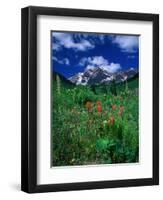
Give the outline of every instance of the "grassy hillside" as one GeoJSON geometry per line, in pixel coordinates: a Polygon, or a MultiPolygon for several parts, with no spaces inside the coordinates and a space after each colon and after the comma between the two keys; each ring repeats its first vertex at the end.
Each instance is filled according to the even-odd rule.
{"type": "Polygon", "coordinates": [[[94,87],[82,86],[74,86],[68,81],[61,77],[60,79],[58,76],[53,78],[52,85],[52,134],[53,138],[52,151],[53,166],[81,165],[94,164],[102,164],[125,163],[138,162],[139,156],[138,151],[139,153],[138,114],[138,76],[126,83],[99,86],[94,87]]]}

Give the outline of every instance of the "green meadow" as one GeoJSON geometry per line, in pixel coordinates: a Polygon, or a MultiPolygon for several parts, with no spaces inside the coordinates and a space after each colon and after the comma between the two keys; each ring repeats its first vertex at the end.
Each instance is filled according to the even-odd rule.
{"type": "Polygon", "coordinates": [[[138,117],[139,113],[138,102],[139,97],[138,86],[138,77],[133,78],[127,82],[119,84],[114,83],[107,85],[85,86],[75,86],[65,79],[58,76],[53,77],[52,84],[52,125],[52,165],[57,166],[92,165],[103,164],[128,163],[134,163],[139,161],[139,130],[138,117]]]}

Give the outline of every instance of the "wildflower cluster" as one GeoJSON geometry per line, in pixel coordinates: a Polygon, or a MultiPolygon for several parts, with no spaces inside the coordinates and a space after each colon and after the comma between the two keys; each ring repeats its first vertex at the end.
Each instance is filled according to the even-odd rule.
{"type": "MultiPolygon", "coordinates": [[[[90,102],[92,101],[87,101],[85,105],[85,106],[89,114],[90,112],[93,113],[93,111],[94,110],[94,112],[96,112],[101,115],[103,114],[103,110],[104,112],[104,115],[109,114],[109,118],[104,120],[105,123],[107,119],[108,125],[114,125],[116,121],[116,118],[117,117],[120,116],[118,117],[122,117],[125,110],[123,105],[122,107],[122,105],[118,107],[116,104],[113,104],[111,107],[110,112],[108,111],[104,111],[104,110],[102,106],[102,102],[100,101],[95,102],[97,103],[90,102]],[[95,105],[97,107],[95,108],[97,109],[93,109],[95,105]],[[115,114],[117,114],[118,111],[118,116],[115,114]],[[115,115],[117,116],[115,117],[114,114],[115,115]]],[[[88,124],[92,124],[93,122],[93,120],[90,120],[90,118],[88,124]]]]}

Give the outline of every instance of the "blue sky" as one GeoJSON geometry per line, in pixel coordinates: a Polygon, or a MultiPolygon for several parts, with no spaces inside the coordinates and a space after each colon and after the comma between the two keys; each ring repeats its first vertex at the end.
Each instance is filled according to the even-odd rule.
{"type": "Polygon", "coordinates": [[[85,70],[89,68],[102,67],[110,73],[114,73],[118,71],[122,71],[131,68],[139,68],[139,36],[131,35],[109,34],[82,33],[70,32],[58,32],[52,31],[52,64],[53,72],[57,72],[67,78],[72,76],[79,72],[83,72],[85,70]]]}

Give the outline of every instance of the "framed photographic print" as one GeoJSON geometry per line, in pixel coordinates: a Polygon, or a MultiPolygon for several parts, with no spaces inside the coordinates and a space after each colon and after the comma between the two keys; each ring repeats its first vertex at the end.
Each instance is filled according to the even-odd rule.
{"type": "Polygon", "coordinates": [[[59,191],[121,187],[155,185],[159,185],[159,16],[155,14],[133,13],[105,11],[38,7],[30,6],[22,9],[22,158],[22,190],[29,193],[59,191]]]}

